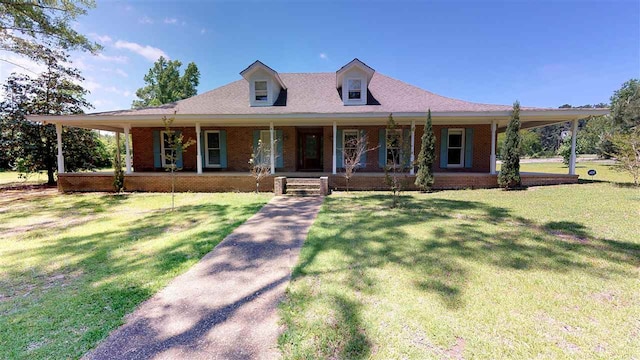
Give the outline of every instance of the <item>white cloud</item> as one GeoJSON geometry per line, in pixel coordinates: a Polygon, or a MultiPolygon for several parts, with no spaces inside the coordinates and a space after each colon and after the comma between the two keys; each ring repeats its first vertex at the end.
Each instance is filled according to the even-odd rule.
{"type": "MultiPolygon", "coordinates": [[[[113,56],[105,55],[101,53],[96,54],[97,59],[108,62],[123,63],[127,63],[129,59],[125,56],[113,56]]],[[[116,42],[116,46],[117,48],[117,44],[116,42]]]]}
{"type": "Polygon", "coordinates": [[[147,16],[144,16],[137,21],[141,24],[152,24],[155,22],[152,19],[147,16]]]}
{"type": "Polygon", "coordinates": [[[109,68],[103,67],[99,69],[100,71],[111,74],[116,74],[123,77],[127,78],[129,76],[127,72],[126,72],[120,68],[109,68]]]}
{"type": "Polygon", "coordinates": [[[33,61],[27,58],[4,51],[0,51],[0,68],[0,78],[4,79],[13,73],[24,74],[32,77],[38,75],[46,70],[46,67],[42,64],[33,61]]]}
{"type": "Polygon", "coordinates": [[[148,45],[141,45],[136,43],[119,40],[115,44],[116,48],[129,50],[145,58],[150,61],[155,61],[161,56],[169,59],[168,55],[162,50],[148,45]]]}
{"type": "Polygon", "coordinates": [[[113,40],[112,39],[110,36],[106,35],[100,35],[96,33],[89,33],[89,35],[91,38],[96,40],[102,43],[109,43],[113,40]]]}
{"type": "Polygon", "coordinates": [[[104,91],[120,95],[127,98],[132,97],[133,93],[131,91],[127,90],[123,90],[118,88],[114,86],[104,87],[104,91]]]}
{"type": "Polygon", "coordinates": [[[204,34],[208,31],[204,28],[202,28],[200,31],[201,34],[204,34]]]}
{"type": "Polygon", "coordinates": [[[177,24],[178,20],[175,18],[165,18],[164,21],[165,24],[177,24]]]}
{"type": "Polygon", "coordinates": [[[320,59],[326,60],[328,59],[328,55],[325,53],[320,53],[319,55],[320,59]]]}
{"type": "Polygon", "coordinates": [[[91,92],[92,92],[103,87],[102,86],[100,83],[88,78],[79,84],[81,85],[87,90],[91,92]]]}

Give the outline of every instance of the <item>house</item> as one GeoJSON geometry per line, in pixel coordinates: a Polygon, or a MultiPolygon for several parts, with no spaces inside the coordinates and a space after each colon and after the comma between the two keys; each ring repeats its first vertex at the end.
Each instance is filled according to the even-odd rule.
{"type": "MultiPolygon", "coordinates": [[[[279,73],[258,60],[240,72],[242,79],[190,98],[157,107],[67,116],[29,116],[30,120],[56,124],[58,135],[58,176],[60,191],[102,191],[111,189],[112,176],[104,173],[65,173],[64,168],[64,149],[60,147],[63,126],[79,127],[124,133],[126,142],[126,169],[125,186],[132,191],[166,191],[171,186],[165,169],[167,162],[167,146],[162,117],[175,117],[172,127],[187,139],[194,139],[198,144],[178,156],[178,166],[183,168],[177,176],[177,191],[252,191],[255,185],[249,174],[249,159],[258,140],[270,145],[271,153],[270,160],[271,176],[302,177],[326,177],[330,188],[342,188],[345,182],[341,175],[345,140],[359,135],[366,135],[370,146],[378,149],[367,154],[350,185],[352,189],[384,189],[384,166],[391,161],[392,149],[387,149],[387,137],[397,136],[410,145],[410,156],[413,160],[419,151],[427,109],[431,109],[436,140],[435,188],[472,188],[497,186],[496,165],[496,138],[498,133],[504,131],[511,115],[512,106],[474,103],[441,96],[381,74],[360,60],[354,59],[333,73],[279,73]],[[401,127],[392,133],[385,127],[390,113],[401,127]]],[[[558,109],[522,107],[521,114],[522,129],[572,121],[575,131],[578,119],[609,113],[607,109],[558,109]]],[[[577,182],[574,155],[569,174],[523,174],[524,184],[553,184],[577,182]]],[[[263,181],[262,190],[273,190],[274,180],[263,181]]],[[[410,178],[416,169],[409,170],[410,178]]]]}

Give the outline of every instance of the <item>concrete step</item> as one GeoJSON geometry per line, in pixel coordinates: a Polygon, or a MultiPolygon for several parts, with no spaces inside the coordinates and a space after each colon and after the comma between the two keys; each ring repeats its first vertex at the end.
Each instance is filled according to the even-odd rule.
{"type": "Polygon", "coordinates": [[[310,189],[287,189],[286,194],[292,196],[321,196],[320,189],[308,190],[310,189]]]}
{"type": "Polygon", "coordinates": [[[293,185],[310,184],[320,186],[320,179],[316,178],[288,178],[287,181],[287,185],[293,185]]]}
{"type": "Polygon", "coordinates": [[[302,184],[298,183],[292,184],[287,183],[287,189],[320,189],[320,184],[302,184]]]}

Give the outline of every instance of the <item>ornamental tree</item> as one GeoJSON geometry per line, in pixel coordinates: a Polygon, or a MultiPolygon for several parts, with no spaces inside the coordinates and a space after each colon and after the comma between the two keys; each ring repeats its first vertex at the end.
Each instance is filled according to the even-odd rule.
{"type": "Polygon", "coordinates": [[[417,163],[418,169],[415,182],[415,185],[419,187],[426,192],[430,192],[434,183],[434,178],[432,166],[433,166],[435,159],[435,137],[432,125],[431,112],[429,108],[423,134],[421,140],[421,149],[419,154],[417,163]]]}
{"type": "Polygon", "coordinates": [[[498,184],[506,190],[517,188],[521,186],[520,167],[520,151],[521,141],[519,132],[520,128],[520,121],[519,117],[520,111],[520,105],[518,101],[516,101],[513,106],[511,118],[506,130],[504,145],[501,150],[502,167],[498,177],[498,184]]]}

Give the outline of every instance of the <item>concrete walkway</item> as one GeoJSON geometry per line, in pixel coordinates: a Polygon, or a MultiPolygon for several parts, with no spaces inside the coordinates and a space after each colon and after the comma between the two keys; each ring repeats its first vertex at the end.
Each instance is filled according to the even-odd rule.
{"type": "Polygon", "coordinates": [[[280,331],[278,323],[277,306],[282,299],[291,275],[291,269],[297,262],[299,251],[323,201],[318,197],[295,198],[289,197],[277,197],[223,240],[218,246],[187,272],[173,280],[167,287],[144,303],[127,318],[125,325],[115,331],[93,351],[86,355],[85,359],[278,359],[277,338],[280,331]]]}

